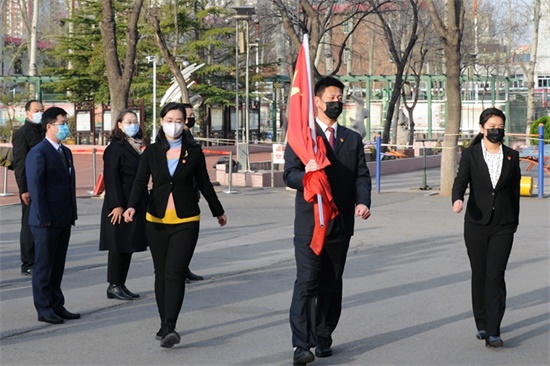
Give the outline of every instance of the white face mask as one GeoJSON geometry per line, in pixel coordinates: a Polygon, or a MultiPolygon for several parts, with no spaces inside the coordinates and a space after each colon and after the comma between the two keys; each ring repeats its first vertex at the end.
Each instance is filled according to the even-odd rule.
{"type": "Polygon", "coordinates": [[[33,114],[32,115],[32,119],[31,121],[36,124],[40,124],[42,119],[42,116],[43,112],[38,112],[33,114]]]}
{"type": "Polygon", "coordinates": [[[174,139],[177,138],[182,134],[184,127],[183,123],[177,123],[173,122],[171,123],[165,122],[161,125],[164,131],[167,136],[174,139]]]}

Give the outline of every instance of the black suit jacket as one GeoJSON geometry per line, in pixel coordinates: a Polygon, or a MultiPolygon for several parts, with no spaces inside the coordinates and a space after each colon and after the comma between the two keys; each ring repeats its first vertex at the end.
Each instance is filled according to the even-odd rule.
{"type": "MultiPolygon", "coordinates": [[[[356,204],[363,204],[370,208],[371,202],[371,178],[365,161],[364,148],[361,137],[358,133],[338,124],[334,151],[330,146],[321,128],[317,124],[317,134],[322,137],[327,147],[327,157],[332,164],[325,169],[335,202],[339,212],[336,218],[341,235],[346,236],[352,236],[354,231],[354,216],[356,204]]],[[[294,235],[312,236],[314,227],[314,220],[313,203],[305,202],[303,194],[303,178],[305,174],[305,167],[290,145],[286,145],[285,154],[285,166],[283,178],[287,186],[296,189],[294,235]]],[[[331,230],[327,230],[328,235],[331,230]]]]}
{"type": "Polygon", "coordinates": [[[224,214],[224,210],[214,190],[209,178],[204,155],[200,146],[183,139],[180,158],[173,176],[170,175],[167,164],[166,153],[169,147],[165,141],[159,140],[146,148],[140,160],[137,175],[130,196],[128,207],[135,207],[146,188],[151,176],[153,181],[153,187],[149,197],[147,212],[156,217],[160,218],[164,217],[169,196],[172,192],[175,205],[177,216],[183,218],[195,216],[200,213],[196,188],[198,188],[207,201],[213,216],[217,217],[224,214]],[[195,189],[194,179],[196,183],[195,189]]]}
{"type": "Polygon", "coordinates": [[[42,124],[37,124],[26,119],[24,125],[14,132],[12,139],[13,153],[13,162],[15,177],[19,190],[19,194],[28,192],[25,166],[25,162],[27,155],[30,150],[44,139],[42,124]]]}
{"type": "Polygon", "coordinates": [[[501,224],[513,224],[518,225],[519,219],[519,209],[521,173],[519,163],[519,153],[502,144],[503,160],[501,174],[496,187],[493,189],[488,168],[483,156],[482,145],[478,143],[464,150],[461,158],[457,175],[454,181],[452,192],[452,202],[459,200],[464,200],[464,194],[469,185],[469,196],[465,216],[465,221],[477,224],[487,225],[494,214],[494,221],[501,224]]]}
{"type": "Polygon", "coordinates": [[[29,225],[40,226],[48,224],[52,227],[64,228],[73,225],[77,219],[75,185],[75,175],[71,150],[62,145],[62,149],[68,162],[70,169],[66,169],[62,160],[64,157],[58,153],[48,140],[44,140],[31,149],[27,155],[26,162],[26,170],[28,190],[31,197],[31,201],[29,217],[29,225]]]}

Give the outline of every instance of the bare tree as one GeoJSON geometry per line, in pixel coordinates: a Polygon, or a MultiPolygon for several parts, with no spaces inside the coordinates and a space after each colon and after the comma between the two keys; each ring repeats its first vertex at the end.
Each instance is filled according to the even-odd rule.
{"type": "MultiPolygon", "coordinates": [[[[323,52],[322,41],[325,34],[330,33],[334,29],[347,23],[351,25],[349,31],[342,39],[338,45],[332,43],[330,49],[337,49],[335,66],[332,68],[331,75],[337,74],[343,62],[343,54],[350,39],[361,23],[368,15],[375,13],[383,6],[392,2],[388,0],[379,2],[376,7],[366,6],[364,1],[356,0],[349,1],[344,6],[339,0],[328,0],[319,3],[307,0],[298,0],[298,7],[289,6],[285,0],[271,0],[278,11],[281,18],[283,28],[288,38],[290,49],[288,56],[287,64],[292,66],[297,56],[301,43],[301,33],[308,33],[310,38],[310,53],[312,61],[316,59],[319,52],[323,52]]],[[[316,76],[320,75],[316,65],[313,65],[313,70],[316,76]]]]}
{"type": "Polygon", "coordinates": [[[440,194],[446,196],[450,196],[452,191],[452,185],[456,174],[458,133],[460,129],[461,115],[461,91],[460,76],[461,54],[460,50],[464,26],[464,8],[462,0],[446,0],[446,11],[445,15],[441,15],[444,11],[435,7],[434,0],[428,0],[426,3],[431,19],[438,34],[442,41],[445,58],[447,79],[446,88],[448,111],[443,144],[440,179],[441,185],[440,194]]]}
{"type": "MultiPolygon", "coordinates": [[[[388,143],[390,138],[390,130],[393,116],[403,88],[405,71],[409,63],[409,59],[418,38],[418,28],[419,24],[418,7],[418,1],[414,0],[409,0],[407,6],[403,3],[397,2],[395,6],[385,8],[385,11],[381,11],[377,12],[378,17],[391,58],[396,67],[395,76],[395,81],[386,113],[382,137],[382,143],[388,143]],[[395,21],[395,17],[407,18],[407,21],[395,21]],[[402,8],[397,7],[401,4],[402,8]]],[[[375,8],[379,7],[379,1],[375,0],[369,0],[371,7],[375,8]]]]}
{"type": "Polygon", "coordinates": [[[103,40],[104,57],[109,85],[111,104],[111,112],[113,116],[116,116],[120,110],[127,108],[129,92],[135,68],[136,49],[138,38],[138,30],[137,26],[143,4],[143,0],[136,0],[129,12],[125,43],[126,49],[125,55],[122,65],[119,59],[117,39],[117,26],[113,6],[113,0],[102,0],[102,19],[99,24],[103,40]]]}

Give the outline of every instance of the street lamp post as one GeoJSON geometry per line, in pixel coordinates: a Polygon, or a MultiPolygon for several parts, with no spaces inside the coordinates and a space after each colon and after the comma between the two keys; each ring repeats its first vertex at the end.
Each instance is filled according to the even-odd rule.
{"type": "Polygon", "coordinates": [[[250,6],[237,6],[232,8],[236,13],[232,16],[235,20],[236,40],[236,73],[236,103],[235,107],[236,115],[236,130],[237,160],[242,167],[247,171],[250,171],[249,152],[249,129],[250,125],[249,114],[249,32],[249,21],[255,13],[255,8],[250,6]],[[238,55],[243,49],[243,45],[246,56],[245,67],[245,112],[244,135],[242,139],[242,143],[239,143],[238,133],[240,129],[239,121],[241,120],[239,114],[240,110],[239,105],[238,85],[239,81],[238,77],[239,59],[238,55]],[[239,21],[245,21],[245,33],[243,41],[244,45],[240,42],[239,33],[239,21]]]}
{"type": "Polygon", "coordinates": [[[155,56],[147,56],[147,61],[153,63],[153,126],[152,131],[151,142],[153,143],[155,142],[156,132],[156,120],[157,116],[156,111],[156,105],[157,101],[156,92],[156,75],[157,57],[155,56]]]}

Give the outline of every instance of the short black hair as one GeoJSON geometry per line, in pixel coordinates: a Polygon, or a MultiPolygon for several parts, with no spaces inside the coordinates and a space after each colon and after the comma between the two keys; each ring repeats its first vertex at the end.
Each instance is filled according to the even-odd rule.
{"type": "Polygon", "coordinates": [[[27,102],[26,101],[25,107],[25,111],[30,111],[31,105],[31,104],[35,102],[40,103],[41,103],[41,102],[35,99],[32,99],[27,102]]]}
{"type": "Polygon", "coordinates": [[[321,95],[327,87],[332,87],[330,86],[338,87],[343,93],[344,87],[345,87],[343,83],[334,77],[330,76],[326,76],[317,81],[315,85],[314,92],[315,96],[321,96],[321,95]]]}
{"type": "Polygon", "coordinates": [[[193,105],[189,103],[182,103],[183,107],[186,109],[193,109],[193,105]]]}
{"type": "Polygon", "coordinates": [[[66,116],[69,114],[63,109],[59,107],[50,107],[43,113],[42,118],[42,123],[44,126],[48,124],[55,123],[59,115],[66,116]]]}
{"type": "Polygon", "coordinates": [[[160,117],[163,118],[169,111],[174,110],[178,110],[182,112],[184,121],[186,118],[186,113],[185,108],[182,103],[172,102],[166,104],[163,108],[160,113],[160,117]]]}

